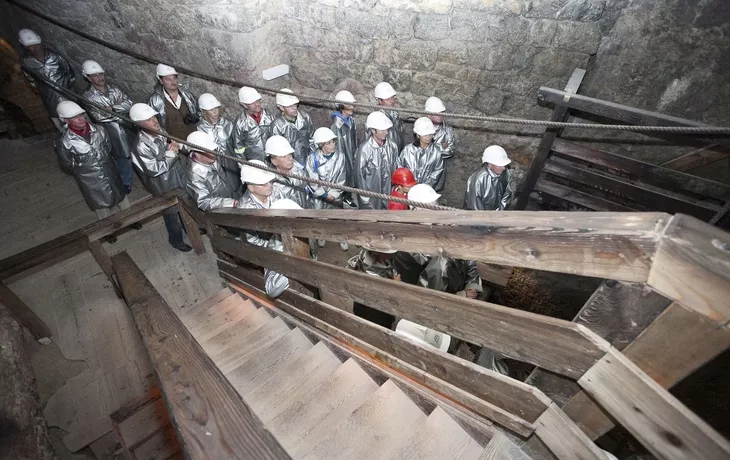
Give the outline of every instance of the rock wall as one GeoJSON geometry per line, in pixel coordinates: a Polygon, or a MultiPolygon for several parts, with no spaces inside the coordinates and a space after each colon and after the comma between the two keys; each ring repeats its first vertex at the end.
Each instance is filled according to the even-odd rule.
{"type": "MultiPolygon", "coordinates": [[[[292,66],[291,76],[267,83],[274,87],[289,86],[316,96],[333,96],[338,89],[350,89],[360,100],[374,102],[370,93],[378,81],[389,80],[398,91],[401,105],[421,106],[429,95],[441,96],[451,112],[547,119],[552,109],[539,106],[535,98],[538,86],[563,87],[575,67],[588,68],[583,94],[711,123],[726,124],[730,90],[727,59],[730,54],[730,11],[721,0],[481,0],[145,0],[27,0],[31,4],[84,31],[157,58],[226,77],[262,84],[261,70],[283,62],[292,66]]],[[[13,43],[19,27],[33,27],[77,64],[93,57],[138,100],[143,100],[154,83],[153,66],[110,51],[1,3],[0,31],[13,43]]],[[[479,166],[481,149],[492,143],[502,143],[513,156],[515,176],[518,181],[532,160],[541,129],[454,121],[461,139],[458,157],[452,163],[445,197],[450,205],[461,205],[466,177],[479,166]]],[[[640,137],[570,131],[565,134],[598,142],[606,149],[618,149],[650,161],[663,161],[688,149],[648,146],[640,137]]],[[[237,114],[236,90],[189,78],[195,92],[211,91],[227,103],[229,117],[237,114]]],[[[730,177],[727,161],[699,172],[720,181],[730,177]]],[[[318,125],[329,124],[328,109],[307,108],[318,125]]]]}

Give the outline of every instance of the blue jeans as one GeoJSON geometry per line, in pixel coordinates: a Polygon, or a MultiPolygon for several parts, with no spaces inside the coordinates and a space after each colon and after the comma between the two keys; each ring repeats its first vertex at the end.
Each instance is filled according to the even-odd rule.
{"type": "Polygon", "coordinates": [[[163,218],[168,235],[168,241],[173,246],[178,246],[184,244],[183,233],[183,227],[180,215],[176,206],[163,211],[163,218]]]}
{"type": "Polygon", "coordinates": [[[114,157],[114,160],[119,171],[123,186],[131,186],[133,182],[133,171],[131,162],[131,158],[114,157]]]}

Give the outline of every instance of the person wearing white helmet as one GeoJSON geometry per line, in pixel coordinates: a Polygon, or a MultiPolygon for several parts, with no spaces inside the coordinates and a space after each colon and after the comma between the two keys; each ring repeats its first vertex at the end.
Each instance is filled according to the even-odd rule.
{"type": "MultiPolygon", "coordinates": [[[[154,196],[158,196],[177,188],[185,188],[185,173],[179,158],[180,146],[177,142],[168,140],[154,131],[166,132],[160,125],[157,117],[158,113],[149,105],[142,103],[136,103],[130,108],[129,115],[132,120],[138,123],[141,127],[132,156],[132,162],[146,190],[154,196]]],[[[192,248],[183,240],[183,229],[181,219],[176,206],[163,211],[163,217],[168,235],[168,241],[175,248],[183,252],[189,252],[192,248]]]]}
{"type": "MultiPolygon", "coordinates": [[[[398,152],[396,144],[389,139],[389,132],[393,126],[391,121],[381,110],[369,114],[366,120],[366,127],[368,131],[368,137],[359,147],[355,156],[355,186],[359,188],[383,194],[389,194],[391,187],[391,176],[396,167],[398,152]]],[[[358,208],[363,209],[370,209],[381,210],[387,208],[387,201],[358,195],[358,208]]]]}
{"type": "Polygon", "coordinates": [[[310,116],[306,113],[299,110],[299,101],[297,97],[293,95],[291,89],[285,88],[276,94],[276,104],[280,111],[279,116],[275,118],[271,125],[270,135],[280,135],[286,138],[295,150],[294,155],[294,159],[301,164],[304,165],[313,147],[311,140],[314,130],[310,116]]]}
{"type": "Polygon", "coordinates": [[[157,112],[160,125],[172,136],[184,139],[195,130],[201,116],[196,96],[184,85],[179,82],[177,72],[174,68],[164,64],[157,64],[156,73],[157,82],[147,104],[157,112]]]}
{"type": "Polygon", "coordinates": [[[88,113],[91,119],[107,132],[111,141],[113,158],[119,170],[126,195],[131,193],[134,176],[131,161],[131,154],[134,147],[136,135],[131,126],[124,124],[116,114],[127,116],[133,103],[130,97],[118,87],[107,82],[104,70],[97,61],[87,60],[82,65],[82,73],[89,83],[89,88],[82,94],[88,99],[115,113],[104,112],[93,106],[89,106],[88,113]]]}
{"type": "Polygon", "coordinates": [[[439,181],[434,188],[439,191],[445,188],[449,160],[456,154],[456,136],[453,127],[445,123],[444,118],[441,114],[447,110],[442,101],[437,97],[432,96],[427,99],[424,108],[426,112],[433,112],[427,116],[432,122],[436,129],[434,136],[434,142],[442,147],[442,157],[444,160],[444,171],[439,181]]]}
{"type": "Polygon", "coordinates": [[[129,203],[126,197],[118,171],[111,154],[111,143],[105,130],[87,122],[84,109],[74,102],[70,101],[61,101],[56,108],[59,118],[67,125],[57,144],[57,152],[62,169],[72,173],[89,208],[94,211],[99,220],[109,216],[116,211],[129,208],[129,203]]]}
{"type": "Polygon", "coordinates": [[[343,90],[336,93],[335,100],[338,101],[335,105],[335,111],[331,115],[333,122],[330,128],[335,134],[337,150],[343,154],[345,158],[346,172],[346,184],[350,186],[354,186],[354,161],[355,153],[358,147],[356,123],[354,118],[355,100],[354,96],[349,91],[343,90]]]}
{"type": "MultiPolygon", "coordinates": [[[[186,183],[188,194],[196,201],[197,207],[203,211],[208,211],[220,208],[235,208],[238,203],[237,189],[241,179],[235,176],[235,182],[230,183],[230,178],[222,169],[216,157],[205,152],[188,146],[190,153],[190,162],[187,168],[187,179],[186,183]]],[[[220,147],[211,134],[196,130],[187,137],[187,141],[208,150],[216,151],[220,147]]]]}
{"type": "Polygon", "coordinates": [[[392,109],[396,104],[396,97],[397,93],[389,82],[381,82],[374,88],[374,95],[378,104],[383,108],[379,110],[391,120],[393,126],[389,133],[389,139],[396,144],[399,153],[405,145],[405,133],[399,113],[392,109]]]}
{"type": "MultiPolygon", "coordinates": [[[[58,86],[73,91],[75,86],[75,74],[68,62],[62,55],[44,45],[39,35],[29,29],[20,29],[19,34],[19,41],[23,48],[21,60],[22,65],[58,86]]],[[[64,125],[60,120],[56,110],[59,103],[67,98],[30,73],[24,70],[24,75],[33,86],[37,88],[50,118],[59,131],[64,132],[64,125]]]]}
{"type": "Polygon", "coordinates": [[[509,205],[514,195],[511,182],[510,172],[506,167],[511,161],[503,147],[496,145],[491,145],[484,150],[482,158],[482,167],[468,178],[463,208],[473,210],[485,210],[494,211],[505,210],[509,205]]]}
{"type": "MultiPolygon", "coordinates": [[[[370,275],[397,281],[401,280],[400,276],[393,266],[392,259],[397,250],[389,249],[378,249],[368,244],[363,244],[360,253],[348,260],[345,267],[370,275]]],[[[358,302],[353,302],[353,313],[357,316],[366,319],[387,329],[391,329],[395,320],[395,316],[389,313],[384,312],[358,302]]]]}
{"type": "MultiPolygon", "coordinates": [[[[264,268],[265,291],[269,297],[276,298],[289,288],[289,280],[286,276],[268,268],[264,268]]],[[[281,198],[270,205],[270,210],[292,210],[303,209],[294,201],[287,198],[281,198]]],[[[272,235],[267,244],[267,248],[280,252],[284,252],[284,247],[280,234],[272,235]]]]}
{"type": "MultiPolygon", "coordinates": [[[[241,181],[247,185],[247,189],[237,204],[237,208],[244,209],[269,209],[272,203],[283,197],[278,190],[273,187],[273,182],[277,177],[274,173],[251,166],[247,165],[242,165],[241,170],[241,181]]],[[[243,233],[248,243],[260,246],[266,246],[272,234],[266,232],[262,232],[250,230],[245,230],[243,233]]],[[[265,163],[259,160],[252,160],[251,162],[260,166],[266,166],[265,163]]]]}
{"type": "MultiPolygon", "coordinates": [[[[229,156],[235,156],[233,145],[234,140],[233,135],[234,126],[232,122],[224,117],[222,112],[223,108],[218,99],[213,94],[205,93],[198,98],[198,104],[201,111],[202,118],[197,127],[198,131],[210,134],[214,139],[218,147],[218,151],[229,156]]],[[[240,180],[240,164],[234,160],[218,157],[217,162],[227,177],[226,182],[231,186],[235,186],[234,191],[238,197],[243,192],[240,180]]]]}
{"type": "MultiPolygon", "coordinates": [[[[287,139],[279,135],[275,135],[268,138],[265,145],[265,151],[272,166],[282,173],[290,173],[305,176],[306,172],[304,166],[295,161],[293,157],[294,150],[287,140],[287,139]]],[[[278,191],[281,196],[292,200],[298,204],[301,208],[311,208],[312,206],[307,187],[307,183],[303,180],[289,177],[283,175],[279,175],[273,185],[278,191]]]]}
{"type": "Polygon", "coordinates": [[[414,142],[406,145],[400,153],[397,164],[400,167],[408,168],[412,172],[419,183],[430,185],[437,191],[442,191],[437,188],[438,183],[444,183],[441,179],[444,173],[444,164],[441,146],[433,141],[434,138],[435,128],[430,119],[426,117],[421,117],[416,120],[414,124],[414,142]]]}
{"type": "Polygon", "coordinates": [[[270,126],[274,118],[266,109],[262,107],[262,97],[255,88],[247,87],[242,87],[238,92],[239,102],[243,109],[235,122],[234,137],[233,147],[236,156],[242,159],[249,160],[257,159],[262,161],[266,161],[265,144],[269,136],[270,126]]]}

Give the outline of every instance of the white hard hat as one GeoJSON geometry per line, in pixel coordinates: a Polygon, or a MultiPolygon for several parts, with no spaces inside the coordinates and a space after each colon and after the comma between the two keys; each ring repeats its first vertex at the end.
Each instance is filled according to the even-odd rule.
{"type": "Polygon", "coordinates": [[[415,184],[409,191],[407,195],[408,200],[424,203],[435,203],[441,196],[430,185],[424,184],[415,184]]]}
{"type": "Polygon", "coordinates": [[[245,104],[250,104],[262,99],[262,97],[255,88],[248,87],[243,86],[238,92],[239,102],[245,104]]]}
{"type": "Polygon", "coordinates": [[[136,103],[130,108],[129,115],[133,121],[138,122],[147,120],[156,115],[159,114],[147,104],[143,103],[136,103]]]}
{"type": "MultiPolygon", "coordinates": [[[[195,131],[187,136],[186,140],[190,143],[208,150],[216,150],[218,146],[215,140],[211,134],[200,131],[195,131]]],[[[197,149],[191,148],[193,150],[197,149]]]]}
{"type": "Polygon", "coordinates": [[[221,107],[221,104],[216,97],[212,94],[208,93],[204,93],[199,97],[198,102],[200,109],[205,110],[210,110],[217,107],[221,107]]]}
{"type": "Polygon", "coordinates": [[[334,100],[339,101],[335,104],[338,105],[345,103],[346,104],[354,104],[356,101],[352,93],[346,90],[341,90],[336,95],[334,100]]]}
{"type": "Polygon", "coordinates": [[[157,77],[162,77],[172,75],[176,75],[178,74],[176,70],[172,67],[161,63],[156,66],[156,73],[157,77]]]}
{"type": "Polygon", "coordinates": [[[291,154],[295,152],[286,138],[280,135],[273,135],[266,140],[265,147],[265,151],[267,155],[280,156],[285,156],[291,154]]]}
{"type": "Polygon", "coordinates": [[[104,70],[98,62],[92,60],[88,60],[83,62],[82,67],[82,72],[84,76],[87,76],[95,74],[104,73],[104,70]]]}
{"type": "Polygon", "coordinates": [[[496,166],[505,166],[511,163],[511,161],[508,157],[507,153],[503,147],[497,145],[493,145],[486,148],[483,153],[482,159],[482,163],[488,163],[492,164],[496,166]]]}
{"type": "Polygon", "coordinates": [[[438,113],[446,111],[446,109],[441,99],[437,97],[433,96],[427,99],[425,103],[425,111],[429,112],[438,113]]]}
{"type": "MultiPolygon", "coordinates": [[[[241,165],[241,180],[245,183],[255,185],[261,185],[269,183],[276,178],[276,174],[247,165],[241,165]]],[[[253,160],[249,162],[262,166],[266,166],[265,163],[259,160],[253,160]]]]}
{"type": "Polygon", "coordinates": [[[393,254],[397,252],[399,252],[395,249],[380,249],[372,247],[370,244],[364,243],[366,244],[362,244],[362,248],[371,251],[386,254],[393,254]]]}
{"type": "Polygon", "coordinates": [[[377,111],[369,114],[366,120],[366,129],[372,129],[385,130],[390,129],[393,125],[391,120],[383,113],[379,111],[377,111]]]}
{"type": "Polygon", "coordinates": [[[378,83],[374,89],[374,96],[379,99],[387,99],[396,95],[397,94],[393,87],[387,82],[378,83]]]}
{"type": "Polygon", "coordinates": [[[294,201],[290,199],[284,198],[276,201],[271,204],[270,209],[286,209],[290,210],[295,209],[302,209],[302,207],[294,201]]]}
{"type": "Polygon", "coordinates": [[[41,40],[40,36],[33,31],[29,29],[21,29],[18,36],[19,38],[19,42],[24,46],[28,46],[40,44],[41,40]]]}
{"type": "Polygon", "coordinates": [[[280,90],[281,92],[276,94],[276,104],[279,106],[286,107],[294,105],[299,103],[299,99],[295,96],[285,93],[293,93],[292,89],[284,88],[280,90]]]}
{"type": "Polygon", "coordinates": [[[451,341],[451,336],[429,328],[405,319],[401,319],[396,326],[395,332],[400,335],[404,336],[421,344],[431,346],[438,349],[443,352],[447,351],[451,341]]]}
{"type": "Polygon", "coordinates": [[[64,119],[68,119],[74,117],[83,113],[86,111],[76,103],[71,101],[66,100],[59,103],[56,108],[59,118],[64,119]]]}
{"type": "Polygon", "coordinates": [[[420,117],[415,121],[413,130],[417,135],[422,136],[432,135],[435,134],[436,130],[432,122],[429,118],[425,117],[420,117]]]}
{"type": "Polygon", "coordinates": [[[333,131],[329,128],[325,127],[321,127],[314,131],[313,138],[315,144],[320,144],[325,143],[331,140],[337,138],[333,131]]]}

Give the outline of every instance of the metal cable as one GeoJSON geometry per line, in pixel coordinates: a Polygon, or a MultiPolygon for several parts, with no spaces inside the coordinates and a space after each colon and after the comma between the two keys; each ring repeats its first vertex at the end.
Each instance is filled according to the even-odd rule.
{"type": "MultiPolygon", "coordinates": [[[[495,117],[444,112],[437,113],[429,112],[419,109],[390,107],[386,110],[418,115],[439,115],[450,118],[491,123],[542,126],[552,128],[566,128],[589,129],[686,134],[705,134],[726,135],[730,134],[730,127],[704,126],[700,127],[664,126],[647,126],[559,122],[544,120],[521,119],[505,117],[495,117]]],[[[173,63],[154,59],[78,30],[32,7],[21,3],[17,0],[4,0],[7,2],[55,25],[91,41],[121,53],[152,64],[164,63],[173,67],[178,71],[190,76],[238,88],[247,86],[272,95],[278,93],[279,89],[221,78],[183,67],[173,63]]],[[[333,105],[339,103],[347,105],[347,101],[338,101],[334,99],[322,98],[296,93],[290,93],[309,105],[320,105],[324,104],[333,105]]],[[[357,103],[357,107],[367,108],[377,110],[384,109],[381,105],[357,103]]]]}
{"type": "Polygon", "coordinates": [[[191,147],[196,151],[200,151],[216,157],[225,158],[247,166],[273,173],[277,175],[301,180],[323,186],[340,190],[354,194],[404,204],[415,207],[433,210],[448,210],[453,211],[459,209],[430,203],[424,203],[356,188],[293,173],[280,171],[275,168],[260,165],[235,157],[210,150],[191,143],[162,131],[149,129],[136,122],[105,107],[79,94],[57,85],[26,66],[21,67],[39,81],[48,85],[64,95],[92,106],[104,112],[114,116],[127,123],[149,132],[153,132],[158,135],[186,146],[191,147]]]}

